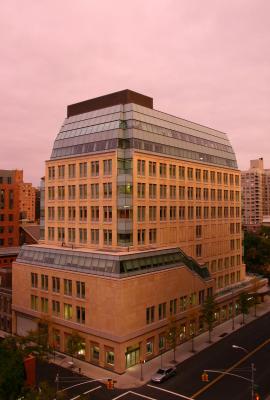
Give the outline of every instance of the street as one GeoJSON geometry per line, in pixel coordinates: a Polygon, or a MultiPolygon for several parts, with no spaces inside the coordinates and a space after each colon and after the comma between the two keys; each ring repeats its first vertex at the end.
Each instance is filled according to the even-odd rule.
{"type": "Polygon", "coordinates": [[[226,400],[230,398],[236,400],[242,400],[251,399],[251,383],[247,380],[232,376],[215,373],[209,373],[209,382],[202,382],[201,377],[203,369],[223,371],[242,376],[247,379],[251,379],[251,363],[255,364],[254,382],[262,400],[266,398],[270,391],[269,367],[270,363],[270,312],[231,334],[226,336],[220,341],[193,356],[177,366],[177,372],[176,376],[161,384],[154,384],[150,382],[142,387],[128,390],[122,390],[118,389],[108,390],[103,382],[82,383],[80,376],[62,368],[52,365],[44,367],[38,371],[42,381],[42,373],[53,385],[58,368],[60,377],[59,390],[70,386],[74,386],[66,391],[68,399],[73,400],[81,394],[85,393],[87,398],[101,400],[109,399],[114,400],[120,399],[127,400],[140,399],[165,400],[175,400],[181,398],[195,398],[199,400],[226,400]],[[249,354],[242,350],[232,347],[233,344],[248,350],[249,354]],[[63,376],[70,377],[64,382],[60,381],[63,376]]]}

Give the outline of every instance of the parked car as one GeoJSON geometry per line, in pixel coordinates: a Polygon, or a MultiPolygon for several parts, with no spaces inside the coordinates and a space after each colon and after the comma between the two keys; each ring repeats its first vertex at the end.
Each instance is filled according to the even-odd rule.
{"type": "Polygon", "coordinates": [[[158,369],[158,371],[152,376],[151,380],[156,383],[160,383],[166,380],[172,376],[174,376],[176,373],[176,368],[174,367],[165,367],[167,368],[162,368],[158,369]]]}

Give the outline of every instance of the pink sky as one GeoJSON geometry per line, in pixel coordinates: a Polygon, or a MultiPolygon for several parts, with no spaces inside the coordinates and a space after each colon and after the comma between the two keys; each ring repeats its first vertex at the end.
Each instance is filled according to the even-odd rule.
{"type": "Polygon", "coordinates": [[[248,168],[250,159],[261,157],[265,158],[265,167],[270,168],[270,28],[269,20],[270,10],[270,0],[102,0],[10,0],[1,3],[0,22],[0,89],[0,169],[23,169],[25,180],[38,185],[40,177],[44,174],[44,160],[49,158],[53,142],[66,114],[66,105],[115,91],[128,88],[154,97],[154,108],[227,132],[235,150],[240,169],[248,168]]]}

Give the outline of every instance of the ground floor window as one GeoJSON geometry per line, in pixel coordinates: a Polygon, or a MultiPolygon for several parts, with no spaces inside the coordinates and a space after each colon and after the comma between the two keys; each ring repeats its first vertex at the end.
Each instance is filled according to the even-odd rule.
{"type": "Polygon", "coordinates": [[[161,350],[165,349],[166,342],[165,339],[165,335],[163,334],[162,333],[159,337],[159,350],[161,350]]]}
{"type": "Polygon", "coordinates": [[[105,352],[106,356],[106,363],[112,366],[114,366],[114,352],[113,350],[109,350],[105,352]]]}
{"type": "Polygon", "coordinates": [[[184,341],[186,337],[186,326],[185,324],[181,324],[180,327],[180,333],[179,335],[180,341],[184,341]]]}
{"type": "Polygon", "coordinates": [[[154,340],[155,339],[151,338],[147,340],[146,347],[146,353],[148,354],[152,354],[154,350],[154,340]]]}
{"type": "Polygon", "coordinates": [[[98,345],[94,344],[91,347],[91,358],[92,360],[97,362],[99,361],[100,353],[100,347],[98,345]]]}

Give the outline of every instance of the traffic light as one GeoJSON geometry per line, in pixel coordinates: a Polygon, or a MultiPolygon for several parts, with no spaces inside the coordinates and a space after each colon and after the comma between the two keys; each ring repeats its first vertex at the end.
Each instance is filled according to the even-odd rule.
{"type": "Polygon", "coordinates": [[[260,400],[260,397],[258,393],[255,393],[254,398],[254,400],[260,400]]]}
{"type": "Polygon", "coordinates": [[[107,389],[114,389],[114,385],[117,381],[114,380],[110,378],[107,380],[107,382],[106,386],[107,384],[107,389]]]}
{"type": "Polygon", "coordinates": [[[203,372],[201,376],[201,380],[204,382],[208,382],[209,381],[208,374],[205,372],[203,372]]]}

